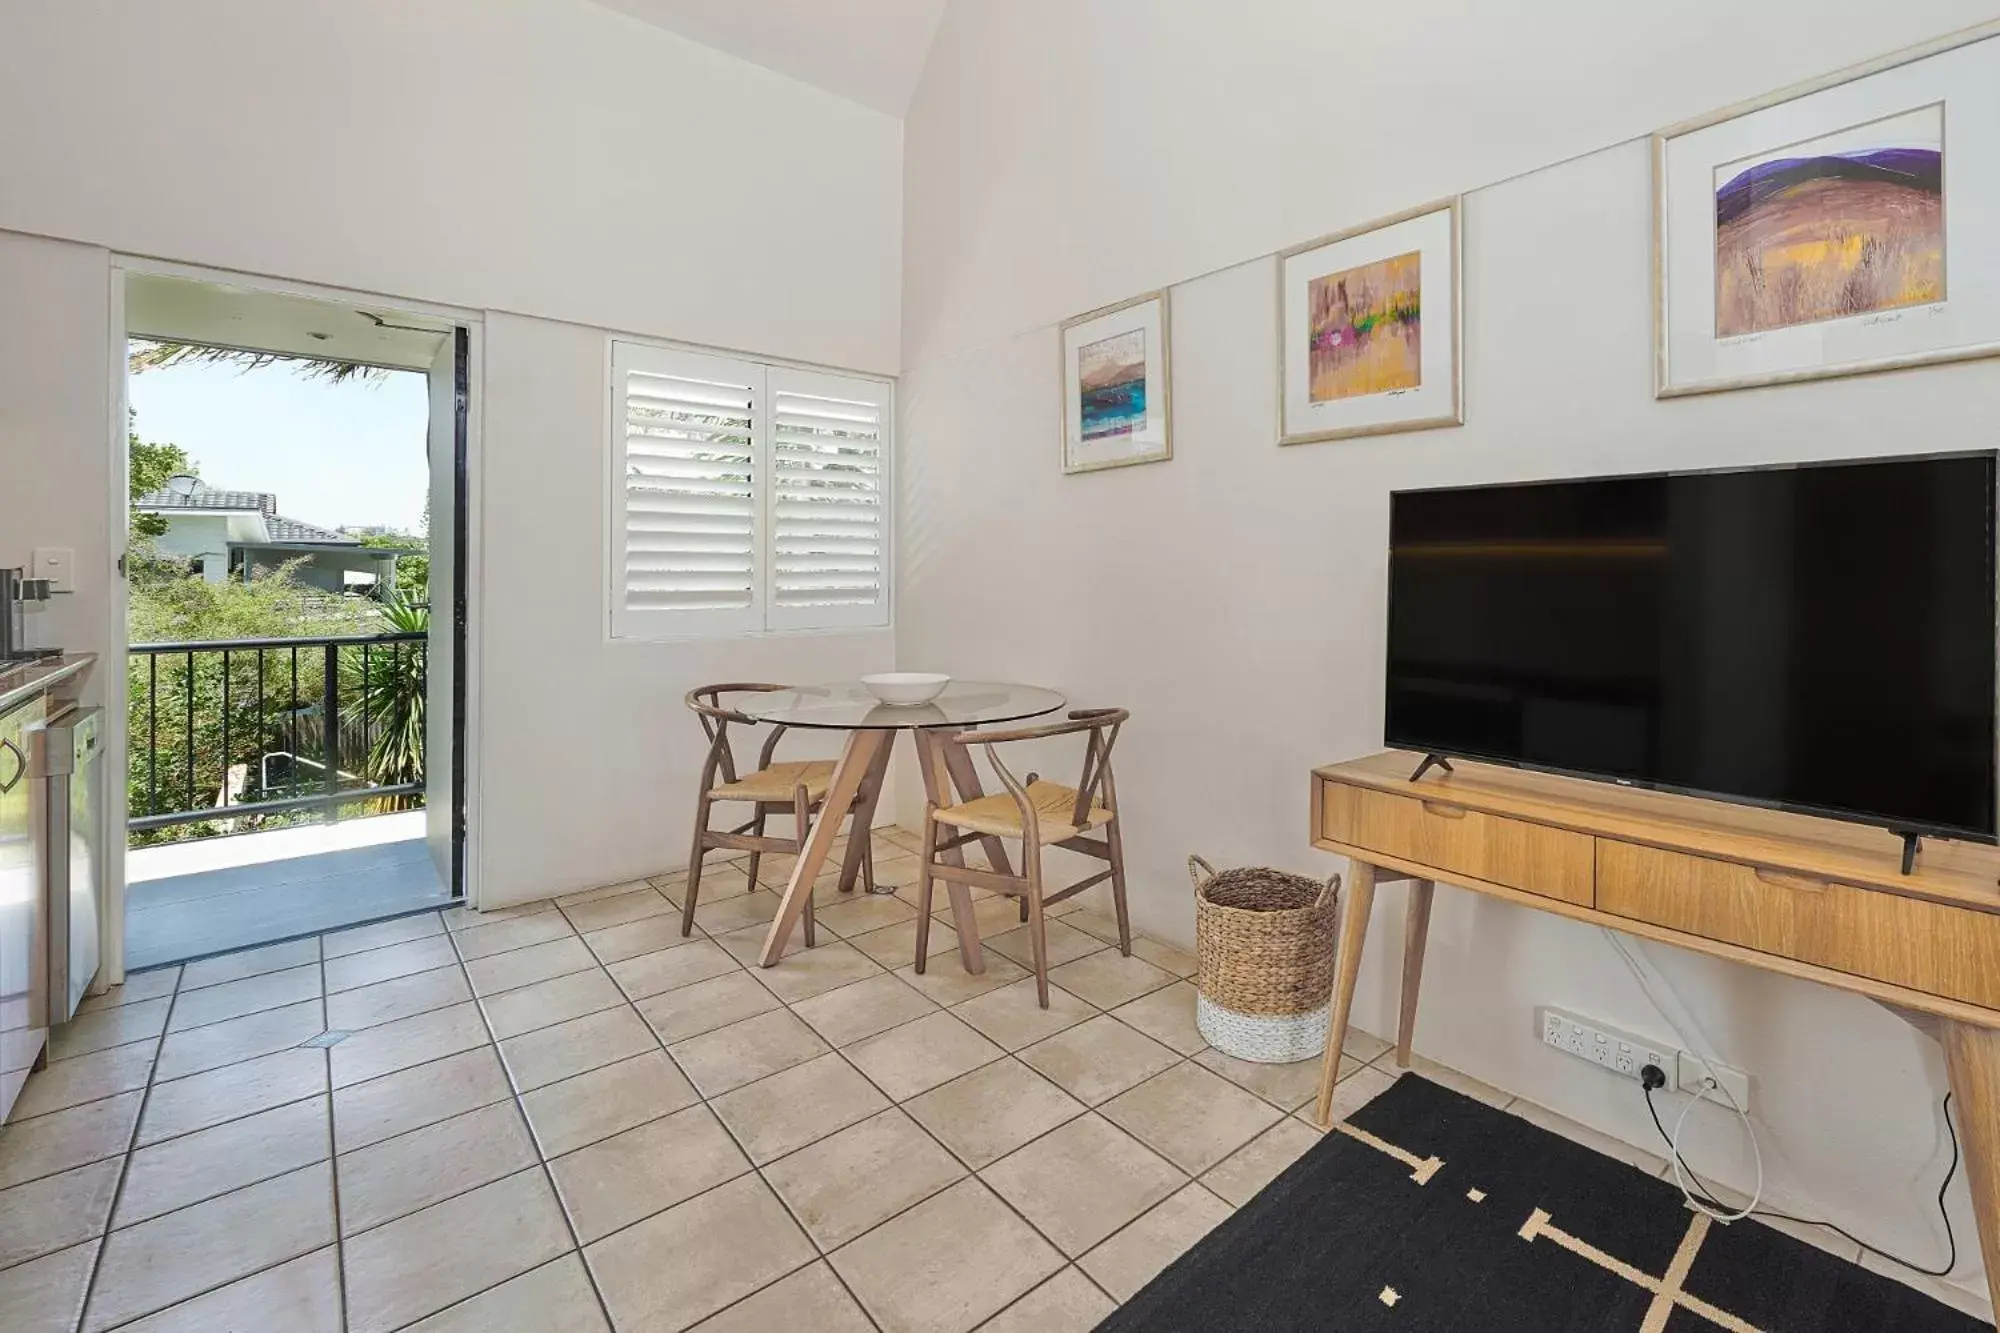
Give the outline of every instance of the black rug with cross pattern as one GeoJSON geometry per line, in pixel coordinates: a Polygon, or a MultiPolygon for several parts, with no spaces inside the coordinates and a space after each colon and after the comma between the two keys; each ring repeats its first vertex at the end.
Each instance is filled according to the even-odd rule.
{"type": "Polygon", "coordinates": [[[1100,1325],[1099,1333],[1337,1330],[1341,1333],[1429,1333],[1434,1330],[1540,1333],[1747,1333],[1965,1333],[1992,1328],[1909,1288],[1756,1222],[1714,1223],[1687,1207],[1676,1185],[1416,1076],[1405,1075],[1324,1139],[1100,1325]]]}

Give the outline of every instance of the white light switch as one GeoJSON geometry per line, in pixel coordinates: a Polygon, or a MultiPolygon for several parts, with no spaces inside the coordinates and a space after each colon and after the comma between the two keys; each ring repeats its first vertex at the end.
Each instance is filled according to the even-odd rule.
{"type": "Polygon", "coordinates": [[[76,553],[70,548],[36,548],[32,554],[31,577],[50,579],[54,588],[71,590],[73,581],[72,569],[76,553]]]}

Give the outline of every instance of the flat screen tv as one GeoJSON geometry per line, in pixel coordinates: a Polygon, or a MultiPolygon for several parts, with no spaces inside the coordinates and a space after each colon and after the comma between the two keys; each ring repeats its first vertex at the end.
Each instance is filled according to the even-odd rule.
{"type": "Polygon", "coordinates": [[[1397,492],[1392,496],[1387,647],[1386,736],[1395,747],[1722,798],[1885,826],[1899,832],[1996,841],[1996,454],[1976,454],[1397,492]]]}

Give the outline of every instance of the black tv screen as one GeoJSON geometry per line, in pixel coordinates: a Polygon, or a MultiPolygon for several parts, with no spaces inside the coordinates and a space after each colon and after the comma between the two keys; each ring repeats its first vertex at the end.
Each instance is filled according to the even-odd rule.
{"type": "Polygon", "coordinates": [[[1995,453],[1400,492],[1391,497],[1386,733],[1391,746],[1748,801],[1923,833],[1996,840],[1995,453]]]}

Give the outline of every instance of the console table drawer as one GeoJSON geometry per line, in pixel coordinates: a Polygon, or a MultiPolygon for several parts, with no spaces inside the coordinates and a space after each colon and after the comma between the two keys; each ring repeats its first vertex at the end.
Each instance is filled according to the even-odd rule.
{"type": "Polygon", "coordinates": [[[1598,841],[1598,907],[1606,912],[1787,958],[1977,1004],[2000,1008],[2000,916],[1806,875],[1771,870],[1603,839],[1598,841]]]}
{"type": "Polygon", "coordinates": [[[1329,782],[1322,787],[1321,834],[1330,840],[1584,906],[1593,904],[1593,839],[1588,835],[1468,809],[1439,798],[1406,797],[1357,786],[1329,782]]]}

